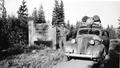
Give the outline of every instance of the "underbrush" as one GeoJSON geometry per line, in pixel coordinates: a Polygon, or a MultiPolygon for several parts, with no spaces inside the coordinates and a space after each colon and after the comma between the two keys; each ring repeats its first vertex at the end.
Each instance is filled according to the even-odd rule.
{"type": "Polygon", "coordinates": [[[4,65],[5,66],[9,68],[51,68],[58,63],[64,60],[64,56],[62,51],[60,50],[52,50],[51,48],[47,48],[43,50],[38,50],[34,52],[25,53],[18,55],[10,57],[9,57],[6,59],[0,62],[0,66],[3,66],[3,67],[4,68],[4,65]]]}
{"type": "Polygon", "coordinates": [[[8,57],[21,54],[24,53],[30,53],[34,50],[42,50],[48,47],[44,44],[39,44],[41,45],[30,45],[32,46],[24,45],[16,45],[12,47],[10,47],[6,49],[0,50],[0,60],[3,60],[8,57]]]}

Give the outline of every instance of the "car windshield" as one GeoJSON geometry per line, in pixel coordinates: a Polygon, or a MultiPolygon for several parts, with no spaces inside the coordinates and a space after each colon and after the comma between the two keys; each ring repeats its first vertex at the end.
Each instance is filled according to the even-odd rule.
{"type": "Polygon", "coordinates": [[[79,32],[80,36],[82,34],[92,34],[99,35],[100,33],[100,31],[99,30],[95,30],[83,29],[85,30],[80,30],[79,32]]]}
{"type": "Polygon", "coordinates": [[[90,29],[89,34],[93,34],[98,35],[100,34],[99,30],[91,30],[90,29]]]}
{"type": "Polygon", "coordinates": [[[80,29],[79,34],[88,34],[88,30],[87,29],[85,30],[81,30],[80,29]]]}

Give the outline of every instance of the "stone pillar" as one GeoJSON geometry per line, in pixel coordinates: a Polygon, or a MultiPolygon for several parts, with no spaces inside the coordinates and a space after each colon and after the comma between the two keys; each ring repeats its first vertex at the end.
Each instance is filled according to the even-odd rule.
{"type": "Polygon", "coordinates": [[[29,46],[32,45],[34,45],[34,39],[33,41],[35,30],[34,25],[34,21],[32,20],[31,19],[28,23],[29,27],[28,25],[29,29],[29,46]]]}

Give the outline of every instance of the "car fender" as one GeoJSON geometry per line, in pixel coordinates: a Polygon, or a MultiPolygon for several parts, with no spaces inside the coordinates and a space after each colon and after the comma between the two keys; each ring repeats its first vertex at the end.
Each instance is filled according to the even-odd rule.
{"type": "Polygon", "coordinates": [[[77,44],[76,43],[72,43],[69,41],[70,42],[66,42],[64,46],[65,51],[67,48],[68,48],[72,50],[77,51],[77,44]]]}
{"type": "Polygon", "coordinates": [[[87,50],[87,54],[93,54],[91,55],[98,54],[98,58],[101,54],[102,56],[102,54],[104,50],[104,45],[103,44],[99,44],[101,45],[89,46],[87,50]]]}

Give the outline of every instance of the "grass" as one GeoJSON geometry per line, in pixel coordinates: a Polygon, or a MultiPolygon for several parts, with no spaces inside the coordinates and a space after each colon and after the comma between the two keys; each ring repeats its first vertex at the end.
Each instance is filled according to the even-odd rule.
{"type": "Polygon", "coordinates": [[[31,53],[33,52],[29,53],[25,53],[18,55],[10,57],[0,62],[0,66],[4,66],[2,68],[6,67],[13,68],[51,68],[59,62],[62,62],[60,61],[64,60],[64,56],[62,52],[60,51],[62,50],[53,50],[49,48],[47,48],[43,50],[38,50],[38,51],[31,53]]]}

